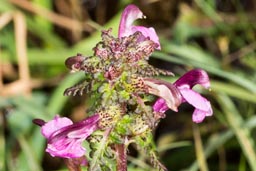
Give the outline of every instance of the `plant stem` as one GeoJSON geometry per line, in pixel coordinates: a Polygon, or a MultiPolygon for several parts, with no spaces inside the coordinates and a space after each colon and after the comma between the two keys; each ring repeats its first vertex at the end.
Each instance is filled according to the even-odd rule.
{"type": "MultiPolygon", "coordinates": [[[[117,171],[127,171],[127,157],[126,148],[126,144],[124,143],[122,144],[117,144],[115,145],[117,158],[117,171]]],[[[126,140],[127,140],[126,136],[125,139],[126,140]]]]}

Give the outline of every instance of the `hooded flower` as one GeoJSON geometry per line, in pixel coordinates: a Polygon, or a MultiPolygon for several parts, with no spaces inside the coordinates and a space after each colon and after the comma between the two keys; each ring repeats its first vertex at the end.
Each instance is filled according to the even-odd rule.
{"type": "Polygon", "coordinates": [[[52,155],[54,157],[56,156],[66,158],[76,158],[81,157],[85,154],[85,150],[86,151],[84,147],[82,147],[82,142],[90,135],[96,130],[100,128],[98,128],[99,115],[95,113],[95,115],[89,117],[79,122],[75,123],[74,123],[69,119],[65,117],[63,117],[55,116],[54,119],[48,122],[44,122],[43,120],[37,119],[33,122],[40,126],[41,126],[41,132],[44,137],[48,140],[47,147],[46,151],[52,155]]]}
{"type": "Polygon", "coordinates": [[[75,56],[69,57],[65,62],[66,67],[70,69],[72,71],[70,72],[74,72],[78,71],[83,70],[83,61],[84,61],[86,57],[85,57],[81,54],[79,53],[75,56]]]}
{"type": "Polygon", "coordinates": [[[153,110],[157,112],[164,112],[169,109],[171,109],[177,112],[177,108],[181,102],[186,102],[190,104],[195,107],[195,109],[192,116],[192,120],[197,123],[199,123],[203,121],[206,116],[211,116],[213,112],[211,106],[210,102],[208,100],[192,89],[197,83],[205,88],[209,88],[210,86],[209,78],[207,74],[204,70],[199,69],[195,69],[188,72],[181,77],[171,86],[170,87],[170,83],[163,81],[159,82],[159,80],[150,81],[150,83],[145,82],[149,87],[153,88],[157,93],[152,93],[152,89],[150,93],[157,95],[160,97],[155,103],[153,106],[153,110]],[[158,81],[158,87],[152,87],[151,83],[152,84],[153,84],[157,83],[158,81]]]}
{"type": "Polygon", "coordinates": [[[162,80],[159,80],[151,78],[144,78],[144,82],[148,87],[148,92],[151,94],[161,97],[161,98],[157,100],[153,107],[153,108],[155,111],[164,113],[167,109],[171,109],[177,112],[178,111],[178,107],[182,102],[182,97],[177,87],[170,83],[162,80]]]}
{"type": "Polygon", "coordinates": [[[133,34],[138,31],[141,32],[144,37],[141,38],[143,39],[148,38],[154,42],[158,45],[158,49],[160,50],[160,46],[159,39],[154,29],[154,28],[151,27],[149,28],[141,26],[134,26],[133,23],[136,20],[141,18],[145,18],[145,17],[138,7],[134,5],[130,4],[132,5],[128,5],[124,10],[121,17],[119,28],[118,36],[119,38],[128,36],[133,34]]]}

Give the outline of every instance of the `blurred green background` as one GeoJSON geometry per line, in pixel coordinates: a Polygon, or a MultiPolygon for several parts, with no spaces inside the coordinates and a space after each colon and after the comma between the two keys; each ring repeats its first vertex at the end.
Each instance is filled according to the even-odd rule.
{"type": "MultiPolygon", "coordinates": [[[[138,22],[142,25],[154,27],[160,38],[162,50],[154,53],[150,59],[150,63],[156,67],[168,69],[175,73],[176,77],[169,78],[162,77],[169,81],[173,81],[187,71],[194,68],[202,68],[208,72],[211,80],[211,91],[204,90],[199,87],[195,88],[202,93],[211,101],[215,115],[207,118],[202,124],[193,124],[191,118],[193,108],[188,105],[182,105],[177,113],[168,110],[166,118],[161,121],[155,132],[155,139],[161,160],[170,170],[177,171],[241,171],[256,170],[256,154],[255,150],[256,134],[256,35],[256,1],[252,0],[127,0],[120,1],[108,0],[1,0],[0,9],[0,171],[37,171],[66,170],[63,160],[49,156],[44,150],[46,143],[40,133],[40,129],[32,124],[32,118],[39,118],[48,120],[58,113],[75,121],[79,121],[86,116],[85,96],[79,97],[67,97],[62,95],[65,89],[79,82],[83,77],[83,73],[70,74],[64,63],[66,58],[81,53],[85,55],[93,55],[92,49],[100,39],[100,30],[111,27],[116,36],[119,23],[120,15],[125,6],[130,3],[136,4],[148,18],[138,22]]],[[[129,171],[142,171],[153,170],[146,160],[146,156],[131,149],[129,160],[129,171]]]]}

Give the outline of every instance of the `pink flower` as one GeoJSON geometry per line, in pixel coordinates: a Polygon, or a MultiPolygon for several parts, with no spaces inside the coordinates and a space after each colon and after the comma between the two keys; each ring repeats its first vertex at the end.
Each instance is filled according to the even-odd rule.
{"type": "Polygon", "coordinates": [[[154,28],[151,27],[149,28],[141,26],[134,26],[133,23],[136,19],[145,18],[145,17],[138,7],[134,5],[130,4],[132,5],[128,5],[124,10],[121,17],[119,28],[118,36],[119,38],[131,35],[138,31],[141,32],[144,37],[143,39],[148,38],[154,42],[158,45],[157,49],[161,50],[160,46],[159,39],[154,29],[154,28]]]}
{"type": "Polygon", "coordinates": [[[195,107],[195,109],[192,116],[192,120],[197,123],[199,123],[203,121],[206,116],[212,116],[213,113],[210,102],[205,98],[195,91],[192,90],[193,86],[197,84],[199,84],[205,88],[209,88],[210,87],[210,83],[208,75],[204,70],[199,69],[195,69],[195,70],[190,71],[185,74],[177,80],[174,84],[180,91],[182,95],[183,99],[183,101],[187,102],[193,106],[195,107]]]}
{"type": "Polygon", "coordinates": [[[86,150],[85,149],[82,145],[82,142],[98,128],[99,115],[95,113],[95,115],[89,117],[79,122],[75,123],[74,123],[69,119],[65,117],[63,117],[55,116],[54,119],[48,122],[44,122],[43,120],[37,119],[33,122],[41,126],[41,132],[44,137],[48,140],[46,151],[46,152],[50,153],[50,155],[54,157],[56,156],[64,158],[76,158],[81,157],[85,154],[86,150]]]}
{"type": "MultiPolygon", "coordinates": [[[[190,104],[195,107],[195,109],[192,116],[192,120],[197,123],[199,123],[203,121],[206,116],[211,116],[213,113],[210,102],[208,100],[192,89],[196,84],[198,84],[206,88],[209,88],[210,86],[209,78],[207,74],[204,70],[199,69],[195,69],[188,72],[178,79],[173,85],[173,87],[167,82],[163,81],[159,82],[159,80],[154,80],[153,82],[158,84],[159,87],[155,90],[153,90],[159,93],[152,93],[152,89],[150,93],[157,95],[160,97],[155,103],[153,106],[153,110],[157,112],[162,112],[162,113],[169,109],[176,111],[181,102],[186,102],[190,104]]],[[[151,85],[146,82],[146,84],[153,88],[155,88],[151,85]]]]}
{"type": "Polygon", "coordinates": [[[144,84],[148,86],[148,92],[151,94],[161,97],[155,103],[153,107],[154,110],[158,112],[164,112],[168,109],[171,109],[177,112],[178,111],[178,107],[182,102],[182,97],[180,92],[177,87],[170,83],[165,81],[151,78],[144,78],[144,84]]]}

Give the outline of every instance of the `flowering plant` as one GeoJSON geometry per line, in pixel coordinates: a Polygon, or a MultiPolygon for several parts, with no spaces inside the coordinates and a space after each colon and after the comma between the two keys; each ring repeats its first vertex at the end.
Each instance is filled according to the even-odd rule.
{"type": "Polygon", "coordinates": [[[141,150],[148,154],[151,164],[159,170],[166,170],[166,168],[159,162],[154,144],[152,132],[156,127],[161,119],[165,117],[164,112],[169,109],[177,112],[179,107],[183,102],[187,102],[196,108],[192,118],[195,123],[202,122],[205,116],[212,116],[212,109],[209,101],[196,92],[192,90],[193,86],[197,84],[201,85],[207,89],[210,85],[207,73],[199,68],[188,72],[180,78],[174,84],[153,77],[160,75],[173,76],[172,72],[156,68],[148,63],[149,56],[156,50],[161,49],[157,34],[153,28],[148,28],[141,26],[134,26],[133,23],[137,18],[143,18],[143,13],[134,5],[128,5],[123,12],[120,23],[119,28],[118,38],[111,35],[111,29],[102,31],[102,40],[93,49],[95,54],[91,56],[84,56],[81,54],[68,58],[65,64],[72,72],[85,72],[85,79],[83,83],[72,87],[65,90],[64,95],[73,96],[87,94],[92,98],[93,103],[90,109],[92,115],[77,123],[74,123],[68,118],[56,116],[53,120],[46,122],[37,118],[33,121],[41,127],[41,132],[48,142],[46,151],[55,157],[59,157],[71,159],[77,165],[84,165],[88,166],[88,170],[117,170],[122,171],[127,169],[127,149],[130,144],[135,144],[138,150],[141,150]],[[89,143],[89,149],[86,149],[82,146],[85,141],[89,143]]]}

